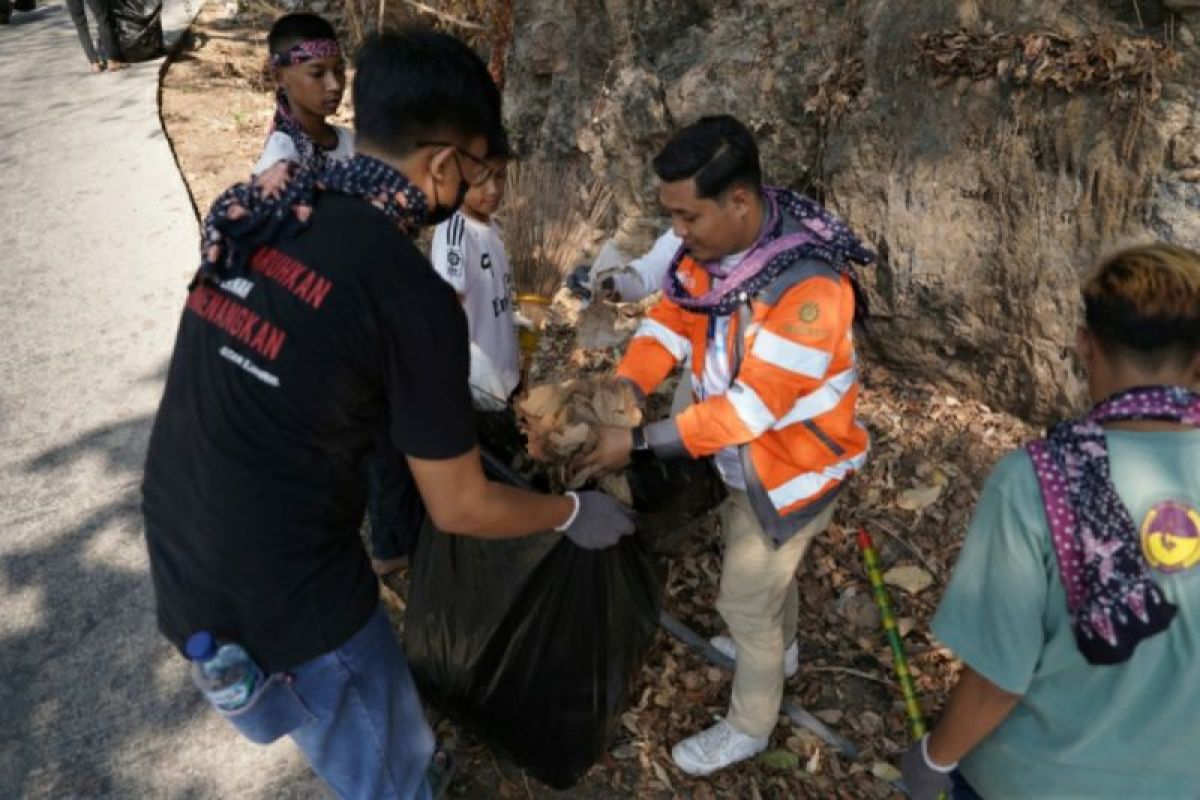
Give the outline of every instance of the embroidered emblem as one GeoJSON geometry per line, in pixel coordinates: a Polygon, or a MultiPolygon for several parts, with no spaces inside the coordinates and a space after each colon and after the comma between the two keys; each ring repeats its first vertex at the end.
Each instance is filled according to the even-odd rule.
{"type": "Polygon", "coordinates": [[[1166,501],[1157,504],[1151,509],[1142,522],[1140,535],[1143,551],[1149,564],[1162,572],[1171,573],[1189,569],[1200,563],[1200,512],[1184,503],[1166,501]]]}
{"type": "Polygon", "coordinates": [[[814,302],[806,302],[800,307],[799,316],[802,322],[811,324],[816,321],[820,315],[820,309],[818,304],[814,302]]]}

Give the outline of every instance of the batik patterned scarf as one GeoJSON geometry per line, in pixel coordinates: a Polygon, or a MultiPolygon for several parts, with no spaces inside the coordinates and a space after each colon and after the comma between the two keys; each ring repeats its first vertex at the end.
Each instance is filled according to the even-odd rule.
{"type": "Polygon", "coordinates": [[[289,181],[280,189],[269,192],[255,182],[237,184],[223,192],[214,203],[204,222],[201,245],[201,264],[196,280],[221,280],[246,273],[251,255],[260,247],[292,238],[307,226],[318,191],[330,191],[363,199],[383,212],[407,235],[413,234],[428,217],[426,196],[396,169],[372,157],[360,154],[350,159],[328,163],[320,172],[291,164],[289,181]]]}
{"type": "MultiPolygon", "coordinates": [[[[286,93],[281,85],[276,90],[276,110],[267,136],[277,131],[286,134],[294,143],[302,165],[318,170],[324,166],[327,159],[324,149],[313,140],[291,113],[286,93]]],[[[272,67],[289,67],[320,59],[338,57],[342,55],[339,43],[332,39],[314,39],[302,41],[285,52],[272,54],[270,60],[272,67]]]]}
{"type": "Polygon", "coordinates": [[[817,259],[825,261],[837,272],[848,277],[853,287],[856,299],[855,317],[860,323],[868,317],[867,299],[851,261],[866,265],[874,261],[874,255],[843,221],[814,201],[796,192],[780,188],[767,188],[765,194],[768,210],[768,220],[759,239],[744,258],[727,276],[715,276],[716,265],[705,265],[715,279],[712,288],[701,297],[693,297],[684,286],[677,269],[688,252],[682,246],[676,254],[665,278],[663,288],[665,296],[687,310],[717,316],[726,316],[765,288],[790,266],[802,259],[817,259]],[[797,232],[784,234],[784,214],[789,215],[802,229],[797,232]]]}
{"type": "Polygon", "coordinates": [[[1139,540],[1138,528],[1113,486],[1103,425],[1121,421],[1164,421],[1200,427],[1200,395],[1181,387],[1144,387],[1123,392],[1100,403],[1085,418],[1056,424],[1045,438],[1027,445],[1038,477],[1078,650],[1093,664],[1117,664],[1129,659],[1139,642],[1168,628],[1177,611],[1151,577],[1139,540]]]}

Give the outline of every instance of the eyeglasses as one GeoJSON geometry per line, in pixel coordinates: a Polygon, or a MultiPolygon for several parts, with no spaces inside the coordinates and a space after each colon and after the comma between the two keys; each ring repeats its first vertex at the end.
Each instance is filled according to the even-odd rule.
{"type": "Polygon", "coordinates": [[[450,142],[440,141],[419,141],[417,146],[430,146],[452,148],[460,173],[465,181],[472,187],[479,186],[486,182],[495,174],[495,170],[487,165],[485,160],[475,156],[461,147],[450,142]],[[463,157],[470,169],[464,169],[463,157]]]}

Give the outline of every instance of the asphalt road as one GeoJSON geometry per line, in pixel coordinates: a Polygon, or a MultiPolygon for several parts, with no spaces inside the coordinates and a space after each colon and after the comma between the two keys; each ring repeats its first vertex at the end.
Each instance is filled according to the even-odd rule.
{"type": "MultiPolygon", "coordinates": [[[[158,116],[159,61],[139,65],[120,73],[90,75],[65,7],[58,2],[13,17],[13,24],[0,28],[0,402],[0,797],[313,797],[326,795],[289,740],[262,749],[243,741],[206,707],[189,682],[185,664],[157,633],[138,504],[144,450],[197,246],[197,223],[158,116]]],[[[167,0],[167,29],[180,29],[197,9],[167,0]]]]}

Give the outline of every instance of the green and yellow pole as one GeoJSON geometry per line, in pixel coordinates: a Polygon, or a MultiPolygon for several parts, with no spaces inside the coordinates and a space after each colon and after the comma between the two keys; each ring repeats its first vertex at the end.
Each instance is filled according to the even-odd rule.
{"type": "Polygon", "coordinates": [[[888,594],[879,565],[878,556],[870,536],[864,529],[860,529],[856,540],[862,552],[868,579],[872,589],[872,593],[881,615],[882,625],[892,653],[893,669],[903,697],[907,717],[913,737],[918,740],[925,735],[927,729],[918,699],[901,637],[892,610],[888,594]]]}

